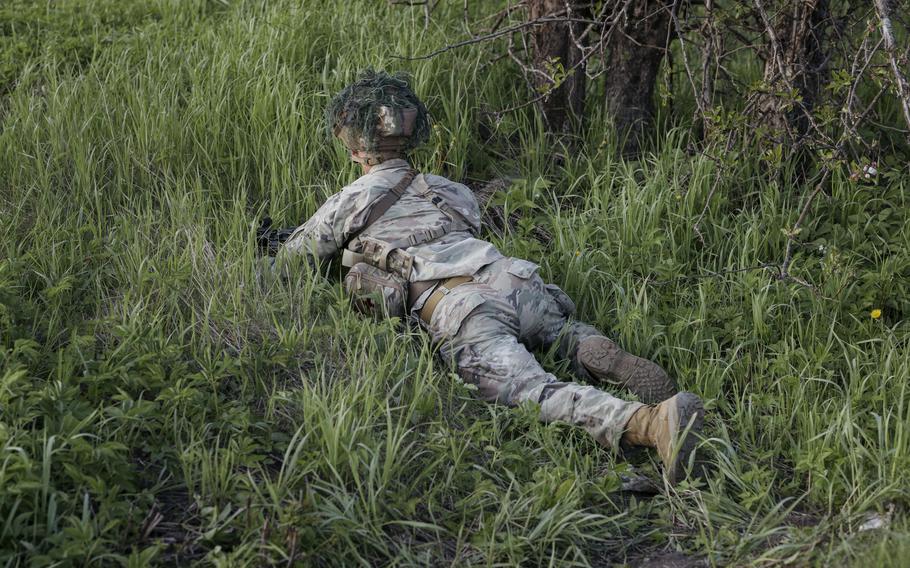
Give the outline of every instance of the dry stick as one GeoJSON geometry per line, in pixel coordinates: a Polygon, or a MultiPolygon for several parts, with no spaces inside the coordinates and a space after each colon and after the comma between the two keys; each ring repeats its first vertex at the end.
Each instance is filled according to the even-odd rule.
{"type": "Polygon", "coordinates": [[[863,39],[861,48],[866,54],[866,60],[863,66],[857,72],[858,59],[859,53],[853,63],[851,70],[851,76],[856,78],[853,82],[849,91],[845,102],[844,117],[844,125],[852,134],[857,135],[856,128],[857,124],[853,117],[853,103],[856,98],[856,89],[859,84],[859,80],[868,68],[872,60],[874,55],[880,48],[884,40],[881,40],[872,48],[871,53],[868,49],[868,36],[863,39]]]}
{"type": "Polygon", "coordinates": [[[497,18],[494,22],[490,29],[490,33],[496,32],[501,24],[502,24],[511,13],[512,6],[508,6],[505,10],[501,11],[497,18]]]}
{"type": "MultiPolygon", "coordinates": [[[[792,261],[793,243],[798,232],[809,211],[814,200],[822,190],[831,173],[831,168],[827,163],[823,168],[822,175],[815,188],[806,201],[795,223],[787,234],[788,239],[783,262],[781,263],[779,276],[781,280],[792,279],[814,290],[814,287],[804,281],[789,274],[789,267],[792,261]]],[[[790,92],[794,91],[782,60],[784,53],[772,23],[760,0],[753,0],[754,5],[759,14],[771,42],[772,50],[772,64],[777,67],[777,72],[787,88],[790,92]]],[[[803,104],[797,104],[798,108],[805,114],[813,131],[823,136],[823,132],[818,127],[813,117],[803,104]]],[[[832,159],[837,159],[840,155],[848,138],[848,133],[844,132],[839,143],[834,148],[832,159]]]]}
{"type": "MultiPolygon", "coordinates": [[[[573,12],[571,0],[565,0],[563,12],[555,12],[549,16],[562,14],[561,21],[565,23],[570,39],[582,55],[581,60],[564,72],[567,77],[581,68],[587,77],[586,63],[588,58],[587,48],[581,43],[580,38],[586,37],[597,23],[601,22],[601,17],[607,6],[606,2],[598,16],[588,21],[588,24],[580,34],[576,35],[574,27],[570,24],[582,21],[573,17],[573,12]]],[[[547,99],[552,92],[558,88],[556,80],[545,72],[532,65],[530,67],[520,62],[510,48],[509,53],[522,70],[526,77],[531,72],[542,76],[544,80],[552,86],[527,103],[528,106],[547,99]]],[[[532,82],[527,82],[532,91],[536,88],[532,82]]],[[[523,36],[522,41],[527,55],[527,46],[523,36]]],[[[525,105],[506,110],[513,111],[525,105]]],[[[501,115],[506,111],[502,111],[496,114],[501,115]]]]}
{"type": "Polygon", "coordinates": [[[573,39],[579,47],[583,55],[585,62],[596,54],[600,54],[602,63],[601,70],[591,74],[587,65],[585,65],[584,71],[587,78],[591,81],[597,78],[606,71],[606,53],[605,46],[611,37],[618,21],[624,14],[631,0],[626,0],[617,12],[615,9],[607,19],[607,9],[611,4],[608,2],[604,2],[599,13],[594,17],[593,22],[586,27],[578,36],[578,38],[584,38],[591,34],[597,25],[601,27],[600,34],[597,42],[586,49],[581,46],[579,39],[573,39]]]}
{"type": "MultiPolygon", "coordinates": [[[[573,26],[567,24],[567,30],[568,30],[570,39],[572,42],[581,53],[585,53],[585,47],[576,36],[573,26]]],[[[568,17],[572,17],[572,13],[571,0],[565,0],[564,4],[565,6],[565,12],[568,17]]],[[[594,24],[589,24],[588,29],[593,25],[594,24]]],[[[584,37],[585,33],[580,36],[584,37]]]]}
{"type": "MultiPolygon", "coordinates": [[[[584,67],[586,76],[591,80],[595,79],[605,72],[605,68],[593,74],[587,72],[586,64],[589,59],[598,53],[604,55],[604,46],[617,28],[620,18],[624,16],[632,0],[625,0],[618,12],[614,11],[607,26],[606,9],[609,4],[605,2],[600,12],[593,20],[589,20],[567,16],[558,20],[564,22],[588,22],[589,24],[579,37],[583,37],[590,33],[596,24],[601,24],[602,28],[599,42],[590,48],[582,51],[583,55],[578,62],[568,69],[567,73],[575,72],[580,68],[584,67]]],[[[548,89],[531,100],[496,111],[487,113],[498,117],[504,114],[516,111],[540,102],[551,94],[551,89],[548,89]]],[[[513,53],[511,38],[508,53],[513,60],[522,70],[525,76],[532,73],[540,74],[547,78],[551,83],[555,83],[552,78],[541,71],[526,65],[513,53]]],[[[618,33],[623,33],[630,41],[639,46],[645,46],[620,29],[618,33]]],[[[660,8],[652,14],[645,15],[641,21],[646,20],[664,8],[660,8]]],[[[529,88],[534,91],[534,86],[529,84],[529,88]]],[[[662,48],[665,52],[669,52],[668,48],[662,48]]],[[[524,45],[525,53],[528,45],[524,45]]],[[[648,46],[656,49],[658,46],[648,46]]]]}
{"type": "MultiPolygon", "coordinates": [[[[508,54],[522,72],[527,87],[530,92],[538,92],[539,94],[528,101],[510,107],[506,109],[489,113],[496,117],[497,122],[503,114],[533,105],[548,98],[554,87],[540,91],[529,77],[533,75],[539,75],[547,84],[556,85],[555,79],[542,70],[532,65],[528,65],[517,56],[513,49],[514,41],[510,34],[508,48],[508,54]]],[[[560,16],[557,21],[566,22],[572,22],[571,12],[562,11],[551,14],[546,17],[560,16]]],[[[527,44],[526,37],[523,33],[520,37],[525,58],[530,57],[530,50],[527,44]]],[[[583,56],[579,62],[566,71],[567,74],[574,72],[578,67],[584,64],[587,58],[583,56]]],[[[570,10],[568,4],[566,9],[570,10]]]]}
{"type": "Polygon", "coordinates": [[[493,65],[497,63],[503,59],[509,56],[509,52],[504,52],[483,63],[479,66],[478,72],[482,72],[493,65]]]}
{"type": "MultiPolygon", "coordinates": [[[[513,44],[512,39],[513,36],[510,36],[509,48],[516,63],[521,69],[529,90],[534,91],[536,87],[534,82],[531,76],[536,75],[540,76],[544,82],[555,83],[555,80],[547,73],[543,70],[532,65],[523,64],[519,58],[510,50],[513,44]]],[[[521,43],[522,49],[526,59],[530,57],[531,52],[528,43],[528,37],[526,33],[519,36],[521,43]]],[[[546,92],[542,95],[546,96],[546,92]]]]}
{"type": "Polygon", "coordinates": [[[592,20],[574,18],[570,20],[565,18],[551,17],[544,17],[519,24],[481,36],[476,37],[452,44],[447,45],[424,55],[414,56],[392,55],[393,58],[411,61],[430,59],[448,51],[462,47],[487,41],[510,34],[525,28],[548,23],[573,21],[572,22],[590,23],[592,20]]]}
{"type": "Polygon", "coordinates": [[[424,31],[428,30],[431,19],[431,13],[437,6],[440,0],[431,3],[431,0],[388,0],[390,5],[412,7],[423,6],[424,24],[424,31]]]}
{"type": "Polygon", "coordinates": [[[487,31],[487,33],[491,33],[496,32],[499,28],[513,12],[524,6],[526,0],[521,0],[513,5],[510,0],[507,7],[500,11],[481,18],[477,20],[477,23],[481,23],[492,19],[494,22],[491,27],[487,31]]]}
{"type": "MultiPolygon", "coordinates": [[[[701,95],[701,107],[703,113],[705,108],[712,106],[713,99],[714,77],[711,75],[709,67],[714,58],[715,45],[716,39],[716,30],[714,20],[714,4],[713,0],[705,0],[706,21],[701,31],[705,37],[702,70],[703,73],[701,95]]],[[[702,119],[704,122],[705,118],[703,115],[702,119]]]]}
{"type": "Polygon", "coordinates": [[[773,263],[761,263],[756,265],[742,268],[721,270],[716,272],[705,269],[708,273],[706,274],[692,274],[664,280],[656,280],[650,283],[655,286],[661,286],[678,282],[685,281],[699,280],[708,278],[721,277],[726,275],[760,270],[779,269],[779,266],[773,263]]]}
{"type": "MultiPolygon", "coordinates": [[[[832,171],[827,163],[823,168],[823,175],[804,205],[796,221],[787,235],[788,239],[784,258],[781,264],[779,279],[784,280],[789,278],[814,289],[814,287],[789,274],[789,267],[792,261],[793,243],[798,232],[814,200],[823,188],[832,171]]],[[[883,87],[853,124],[852,129],[855,130],[856,126],[861,123],[872,109],[885,90],[883,87]]],[[[845,129],[839,142],[832,153],[832,160],[837,159],[842,152],[849,138],[849,130],[845,129]]]]}
{"type": "MultiPolygon", "coordinates": [[[[725,167],[722,161],[712,157],[717,165],[718,171],[711,188],[706,198],[704,207],[693,225],[693,230],[701,243],[705,243],[704,235],[700,230],[700,225],[706,214],[710,206],[711,201],[716,192],[719,187],[725,167]]],[[[727,142],[725,146],[725,155],[732,149],[734,131],[731,129],[727,137],[727,142]]]]}
{"type": "MultiPolygon", "coordinates": [[[[528,101],[497,111],[486,113],[491,114],[497,117],[526,107],[534,104],[549,96],[551,90],[549,89],[539,95],[528,101]]],[[[577,63],[570,67],[567,71],[568,74],[577,70],[577,69],[586,64],[587,60],[594,55],[597,51],[593,49],[583,55],[577,63]]],[[[509,53],[512,58],[525,72],[534,71],[533,69],[529,70],[525,64],[521,62],[519,58],[512,52],[510,39],[509,53]]],[[[609,27],[615,27],[615,23],[609,27]]],[[[530,88],[533,90],[533,86],[530,88]]]]}
{"type": "MultiPolygon", "coordinates": [[[[680,49],[687,77],[692,89],[694,97],[699,114],[703,117],[705,116],[705,111],[702,105],[696,85],[690,68],[686,50],[686,44],[683,36],[683,32],[679,23],[676,13],[680,2],[676,0],[669,10],[670,15],[677,33],[680,43],[680,49]]],[[[668,29],[668,35],[670,33],[668,29]]]]}
{"type": "MultiPolygon", "coordinates": [[[[573,26],[568,26],[571,40],[583,55],[588,50],[597,50],[598,46],[587,47],[581,42],[581,38],[587,37],[592,31],[596,25],[606,22],[606,13],[609,3],[605,2],[602,6],[600,11],[580,34],[576,34],[573,26]]],[[[571,17],[572,8],[570,4],[571,0],[565,0],[565,13],[571,17]]]]}
{"type": "MultiPolygon", "coordinates": [[[[705,43],[703,53],[703,76],[701,93],[696,93],[696,99],[701,96],[701,104],[698,109],[701,113],[702,123],[707,127],[706,108],[712,105],[714,81],[709,68],[711,63],[714,59],[714,51],[717,47],[717,32],[713,16],[714,0],[705,0],[705,6],[707,18],[701,29],[705,38],[705,43]]],[[[704,234],[700,231],[700,226],[709,209],[712,200],[719,187],[725,168],[722,160],[711,157],[719,168],[705,201],[704,207],[693,225],[693,230],[700,243],[705,244],[704,234]]],[[[724,154],[728,154],[732,148],[734,139],[734,133],[732,129],[728,134],[724,154]]]]}
{"type": "Polygon", "coordinates": [[[810,208],[813,201],[823,188],[824,184],[830,176],[831,172],[831,168],[825,164],[823,170],[823,174],[813,191],[808,198],[791,230],[787,234],[788,239],[784,259],[780,267],[779,279],[784,280],[791,277],[788,270],[792,260],[792,254],[793,244],[796,235],[810,208]]]}
{"type": "Polygon", "coordinates": [[[890,62],[895,79],[899,98],[901,102],[904,118],[910,128],[910,86],[901,68],[897,59],[897,50],[895,44],[891,19],[891,10],[886,0],[874,0],[875,5],[881,25],[881,32],[885,45],[885,49],[889,56],[890,62]]]}
{"type": "MultiPolygon", "coordinates": [[[[627,17],[627,13],[632,1],[633,0],[625,0],[618,10],[614,10],[611,14],[610,26],[602,25],[599,42],[595,49],[599,50],[601,58],[601,71],[592,76],[588,74],[589,79],[593,80],[606,71],[607,67],[607,51],[605,47],[608,43],[619,22],[624,21],[627,17]]],[[[606,23],[605,15],[608,2],[605,1],[601,13],[597,19],[606,23]]]]}
{"type": "MultiPolygon", "coordinates": [[[[540,74],[548,80],[549,76],[543,72],[532,68],[526,65],[514,52],[514,36],[510,35],[508,39],[507,52],[508,55],[519,68],[522,72],[522,76],[526,83],[526,87],[533,92],[535,87],[529,76],[536,72],[540,74]]],[[[537,102],[545,97],[547,93],[542,93],[528,104],[532,104],[537,102]]],[[[526,51],[528,46],[524,45],[526,51]]],[[[524,38],[522,37],[523,42],[524,44],[524,38]]]]}

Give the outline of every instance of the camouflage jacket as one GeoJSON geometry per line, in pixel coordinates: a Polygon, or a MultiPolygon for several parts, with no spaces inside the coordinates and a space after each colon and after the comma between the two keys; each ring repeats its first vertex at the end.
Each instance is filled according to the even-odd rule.
{"type": "MultiPolygon", "coordinates": [[[[483,267],[504,257],[491,243],[475,238],[481,227],[481,214],[475,196],[466,186],[432,174],[419,174],[400,199],[350,244],[350,238],[363,228],[372,205],[401,180],[410,167],[404,159],[391,159],[373,167],[371,171],[329,198],[307,222],[296,229],[284,246],[288,251],[311,255],[321,260],[329,260],[349,245],[357,253],[358,241],[370,239],[403,244],[402,249],[414,258],[410,278],[412,282],[441,279],[474,274],[483,267]],[[457,212],[459,219],[454,223],[439,207],[420,194],[422,184],[431,187],[434,195],[441,197],[449,207],[457,212]],[[424,236],[428,232],[438,231],[452,223],[451,229],[441,236],[414,246],[407,246],[408,236],[424,236]]],[[[428,294],[424,294],[415,304],[412,313],[419,311],[428,294]]]]}

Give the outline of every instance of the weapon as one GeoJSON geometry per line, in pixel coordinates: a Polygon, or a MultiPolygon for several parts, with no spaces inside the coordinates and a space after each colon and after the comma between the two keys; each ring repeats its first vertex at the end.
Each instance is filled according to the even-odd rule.
{"type": "Polygon", "coordinates": [[[280,248],[288,239],[297,228],[274,228],[272,219],[266,216],[262,221],[259,227],[256,231],[256,240],[258,249],[260,254],[274,257],[280,248]]]}

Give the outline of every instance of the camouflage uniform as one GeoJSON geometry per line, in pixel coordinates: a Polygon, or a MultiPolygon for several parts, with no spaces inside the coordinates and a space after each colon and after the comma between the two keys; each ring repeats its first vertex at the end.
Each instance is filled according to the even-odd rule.
{"type": "Polygon", "coordinates": [[[591,386],[559,381],[542,368],[529,349],[547,348],[556,343],[559,355],[573,361],[576,374],[587,379],[587,374],[575,357],[580,340],[600,333],[591,326],[571,319],[575,308],[570,298],[555,285],[543,283],[536,264],[524,260],[505,257],[490,243],[476,238],[480,231],[481,216],[474,194],[465,186],[435,175],[419,174],[400,200],[349,244],[350,237],[365,227],[370,205],[401,180],[409,168],[404,159],[391,159],[374,166],[370,172],[328,199],[315,215],[295,231],[285,245],[287,251],[309,254],[326,261],[347,246],[353,250],[369,239],[397,243],[414,259],[409,278],[414,282],[473,275],[473,281],[453,288],[438,304],[428,325],[418,315],[433,290],[424,291],[411,308],[411,319],[430,333],[442,356],[455,365],[462,379],[477,386],[482,399],[514,406],[529,401],[540,404],[540,418],[545,421],[561,421],[584,427],[599,443],[616,448],[626,423],[643,404],[621,400],[591,386]],[[435,205],[420,194],[428,187],[445,202],[435,205]],[[408,247],[409,235],[436,236],[430,240],[408,247]],[[442,211],[446,206],[457,212],[454,221],[442,211]]]}

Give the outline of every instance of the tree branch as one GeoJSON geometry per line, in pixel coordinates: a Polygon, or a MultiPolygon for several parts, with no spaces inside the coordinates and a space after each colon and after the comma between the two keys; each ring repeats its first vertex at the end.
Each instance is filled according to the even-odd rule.
{"type": "Polygon", "coordinates": [[[591,23],[591,19],[569,18],[552,16],[548,16],[518,24],[481,36],[450,44],[426,54],[416,56],[392,55],[393,58],[411,61],[420,60],[427,60],[449,51],[470,45],[489,41],[503,36],[508,35],[526,28],[549,23],[568,22],[591,23]]]}
{"type": "Polygon", "coordinates": [[[875,5],[881,26],[881,34],[884,41],[885,50],[888,54],[896,84],[898,96],[901,102],[904,118],[909,128],[910,126],[910,85],[899,64],[897,54],[891,19],[892,6],[885,0],[874,0],[875,5]]]}

